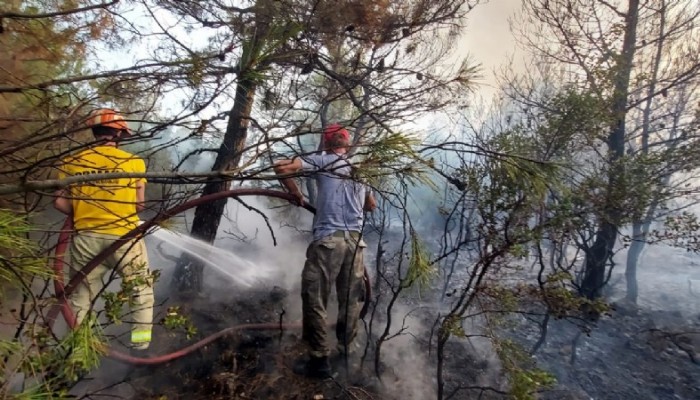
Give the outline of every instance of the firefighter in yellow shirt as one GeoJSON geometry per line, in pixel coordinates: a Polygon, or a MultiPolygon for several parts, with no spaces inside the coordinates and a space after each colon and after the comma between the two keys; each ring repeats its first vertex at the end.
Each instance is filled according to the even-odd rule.
{"type": "MultiPolygon", "coordinates": [[[[139,222],[138,212],[144,208],[146,178],[123,178],[99,179],[99,173],[145,173],[145,164],[142,159],[118,148],[120,138],[131,136],[131,132],[125,119],[113,110],[101,109],[94,113],[88,123],[96,140],[96,145],[65,158],[59,168],[59,178],[80,175],[96,175],[96,179],[85,183],[75,184],[56,193],[54,207],[73,218],[75,233],[71,246],[71,278],[76,274],[94,257],[120,237],[138,226],[139,222]]],[[[77,316],[77,322],[81,323],[92,307],[94,300],[104,288],[103,276],[115,270],[131,290],[133,296],[129,302],[133,323],[131,333],[131,346],[137,353],[149,347],[151,339],[154,299],[152,278],[149,269],[146,248],[141,238],[123,246],[90,273],[75,290],[69,300],[77,316]]]]}

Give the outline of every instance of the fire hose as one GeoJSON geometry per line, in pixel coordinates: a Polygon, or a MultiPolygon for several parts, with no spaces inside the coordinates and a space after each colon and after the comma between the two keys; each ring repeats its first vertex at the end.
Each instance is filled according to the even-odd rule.
{"type": "MultiPolygon", "coordinates": [[[[47,316],[48,321],[52,325],[60,311],[70,329],[76,329],[76,318],[67,300],[74,290],[83,280],[91,272],[108,257],[131,240],[146,233],[148,229],[170,218],[187,210],[205,203],[215,201],[246,196],[267,196],[295,202],[295,197],[287,193],[266,189],[234,189],[203,196],[173,207],[148,220],[117,240],[97,255],[89,262],[65,286],[63,281],[64,261],[65,251],[70,243],[73,229],[72,217],[67,218],[61,230],[55,250],[55,255],[53,263],[55,296],[59,304],[50,310],[47,316]]],[[[263,323],[241,324],[233,326],[206,337],[188,346],[176,351],[158,356],[148,357],[135,357],[109,348],[106,356],[123,362],[140,365],[153,365],[168,362],[191,353],[222,337],[245,330],[297,329],[301,327],[301,322],[290,322],[288,323],[263,323]]],[[[366,268],[363,279],[365,290],[365,301],[359,317],[363,318],[366,314],[371,296],[371,287],[366,268]]],[[[315,209],[306,203],[302,207],[315,214],[315,209]]]]}

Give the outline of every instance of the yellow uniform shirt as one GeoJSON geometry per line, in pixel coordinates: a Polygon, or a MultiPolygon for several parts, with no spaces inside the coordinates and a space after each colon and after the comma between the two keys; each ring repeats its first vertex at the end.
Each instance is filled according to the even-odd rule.
{"type": "MultiPolygon", "coordinates": [[[[137,193],[136,185],[140,182],[146,182],[146,178],[120,178],[96,180],[69,186],[69,196],[72,203],[74,224],[75,230],[86,230],[121,236],[136,228],[139,220],[136,209],[137,193]]],[[[145,162],[140,158],[127,152],[112,146],[97,146],[65,158],[59,170],[59,180],[69,176],[92,174],[111,173],[145,173],[145,162]]]]}

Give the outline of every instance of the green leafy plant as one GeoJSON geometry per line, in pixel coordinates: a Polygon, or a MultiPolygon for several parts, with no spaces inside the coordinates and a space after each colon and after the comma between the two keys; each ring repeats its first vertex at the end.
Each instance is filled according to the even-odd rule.
{"type": "Polygon", "coordinates": [[[519,345],[511,340],[501,340],[495,339],[494,346],[508,378],[510,385],[509,393],[512,398],[516,400],[535,400],[537,392],[552,387],[556,382],[555,377],[550,373],[535,367],[534,363],[529,354],[519,345]]]}
{"type": "Polygon", "coordinates": [[[176,306],[173,306],[168,308],[166,315],[162,321],[163,326],[170,330],[174,330],[181,329],[185,332],[187,339],[191,339],[197,332],[196,328],[188,317],[182,314],[180,307],[176,306]]]}

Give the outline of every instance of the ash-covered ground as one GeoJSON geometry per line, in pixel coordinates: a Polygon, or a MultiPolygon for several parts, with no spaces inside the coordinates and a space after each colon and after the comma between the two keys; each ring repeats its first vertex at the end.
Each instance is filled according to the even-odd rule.
{"type": "MultiPolygon", "coordinates": [[[[98,399],[108,395],[133,399],[436,399],[436,372],[431,329],[441,305],[435,302],[439,295],[409,292],[395,310],[391,334],[402,332],[385,345],[382,362],[374,365],[373,345],[366,348],[367,333],[358,338],[365,362],[353,361],[349,373],[340,373],[334,379],[320,382],[299,377],[292,372],[293,362],[304,353],[298,324],[301,314],[299,281],[306,245],[305,238],[297,232],[280,235],[277,246],[261,243],[262,231],[255,239],[236,247],[236,253],[252,260],[275,265],[281,273],[270,282],[251,288],[236,287],[215,273],[207,274],[207,291],[198,299],[181,304],[198,329],[197,337],[188,340],[180,333],[168,332],[158,325],[152,351],[155,356],[177,350],[203,337],[240,324],[265,324],[267,329],[242,331],[218,340],[180,359],[152,367],[126,365],[106,359],[98,370],[74,389],[75,393],[98,399]],[[383,373],[381,382],[376,377],[377,368],[383,373]]],[[[537,394],[542,399],[700,399],[700,282],[696,282],[698,258],[677,249],[654,245],[646,251],[639,268],[640,296],[638,308],[618,302],[624,295],[624,280],[620,279],[625,258],[617,259],[618,268],[611,280],[610,298],[614,310],[591,326],[588,335],[572,322],[551,320],[546,342],[532,357],[539,367],[553,373],[558,381],[555,387],[537,394]]],[[[506,398],[507,382],[487,340],[453,338],[448,344],[445,376],[452,399],[489,399],[506,398]],[[460,386],[468,389],[453,391],[460,386]]],[[[515,315],[516,326],[506,333],[528,350],[541,334],[536,324],[515,315]]],[[[372,330],[372,341],[381,333],[386,319],[383,315],[371,323],[372,307],[363,328],[372,330]]],[[[376,239],[370,236],[366,264],[372,272],[376,239]]],[[[172,294],[163,289],[158,295],[158,301],[173,300],[172,294]]],[[[157,246],[151,245],[148,252],[152,254],[157,246]]],[[[375,317],[384,312],[380,306],[375,317]]]]}
{"type": "MultiPolygon", "coordinates": [[[[540,364],[558,377],[558,386],[544,397],[550,399],[608,399],[691,400],[700,398],[700,286],[696,282],[700,273],[700,256],[675,248],[659,245],[647,247],[638,267],[639,298],[637,307],[625,303],[624,254],[616,258],[620,269],[611,278],[612,285],[608,292],[613,309],[610,314],[591,326],[590,335],[580,334],[581,330],[563,320],[551,323],[548,343],[534,356],[540,364]]],[[[519,335],[531,344],[540,333],[531,324],[525,324],[519,335]]]]}
{"type": "MultiPolygon", "coordinates": [[[[106,393],[132,399],[342,399],[434,399],[434,364],[422,358],[424,377],[417,377],[409,371],[410,365],[391,361],[382,364],[385,380],[381,385],[374,377],[374,367],[371,352],[360,370],[356,364],[350,375],[340,375],[334,380],[320,382],[299,377],[292,372],[292,364],[304,352],[299,336],[297,311],[287,309],[286,299],[298,296],[297,292],[275,287],[232,293],[230,300],[201,298],[187,307],[201,337],[240,324],[267,324],[269,329],[243,331],[221,339],[176,361],[152,367],[131,367],[109,360],[83,386],[83,393],[95,392],[90,398],[99,398],[106,393]],[[406,385],[419,378],[429,387],[409,395],[392,396],[391,387],[406,385]]],[[[565,321],[551,321],[547,343],[533,356],[539,366],[554,373],[558,380],[556,387],[540,394],[543,399],[700,399],[700,312],[694,315],[678,311],[643,308],[636,309],[616,307],[610,316],[600,319],[587,336],[575,325],[565,321]]],[[[476,386],[482,385],[504,390],[503,382],[494,381],[499,375],[492,356],[456,339],[449,346],[446,375],[453,385],[476,386]]],[[[191,342],[158,326],[152,354],[168,353],[191,342]]],[[[531,345],[540,333],[532,323],[523,323],[516,333],[525,346],[531,345]]],[[[489,398],[505,398],[497,393],[471,390],[457,393],[454,399],[489,398]]],[[[424,335],[412,345],[427,352],[424,335]]],[[[416,327],[408,323],[409,330],[416,327]]]]}

